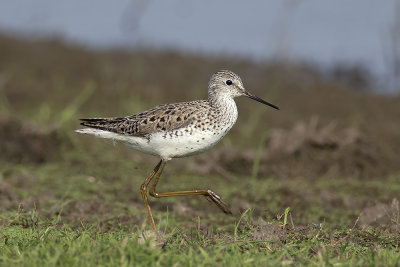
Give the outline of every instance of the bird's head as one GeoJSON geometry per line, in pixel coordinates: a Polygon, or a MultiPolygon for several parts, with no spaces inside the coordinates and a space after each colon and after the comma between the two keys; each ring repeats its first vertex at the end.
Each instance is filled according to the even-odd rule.
{"type": "Polygon", "coordinates": [[[245,96],[264,104],[272,107],[279,110],[280,109],[276,106],[252,94],[245,90],[244,86],[240,77],[236,74],[231,71],[227,70],[222,70],[213,74],[209,82],[209,90],[208,95],[211,99],[222,95],[227,96],[233,98],[240,96],[245,96]]]}

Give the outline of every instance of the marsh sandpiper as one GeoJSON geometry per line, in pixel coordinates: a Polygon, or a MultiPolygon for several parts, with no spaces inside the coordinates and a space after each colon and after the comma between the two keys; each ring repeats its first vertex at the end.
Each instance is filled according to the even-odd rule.
{"type": "Polygon", "coordinates": [[[246,96],[252,99],[279,110],[279,108],[246,91],[239,76],[229,70],[222,70],[212,75],[208,85],[208,99],[161,105],[138,114],[123,117],[101,118],[81,119],[81,125],[88,127],[75,131],[79,133],[87,134],[106,139],[110,139],[121,142],[131,148],[142,152],[160,157],[160,161],[141,186],[141,192],[151,225],[155,231],[156,227],[148,201],[147,194],[148,184],[153,181],[148,193],[155,198],[177,196],[202,195],[217,205],[224,213],[231,214],[230,208],[219,196],[210,190],[192,190],[160,193],[156,192],[156,187],[166,163],[173,158],[185,157],[202,152],[209,149],[219,142],[228,132],[236,122],[238,115],[237,107],[234,98],[240,96],[246,96]]]}

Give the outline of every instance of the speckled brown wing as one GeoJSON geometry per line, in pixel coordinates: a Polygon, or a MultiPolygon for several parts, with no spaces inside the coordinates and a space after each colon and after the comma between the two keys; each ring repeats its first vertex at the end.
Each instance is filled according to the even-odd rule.
{"type": "Polygon", "coordinates": [[[161,105],[141,113],[124,117],[104,118],[81,119],[81,125],[92,128],[128,135],[144,137],[152,133],[159,132],[169,132],[187,126],[205,115],[200,111],[208,110],[203,108],[210,104],[206,101],[199,100],[201,101],[195,101],[178,103],[161,105]]]}

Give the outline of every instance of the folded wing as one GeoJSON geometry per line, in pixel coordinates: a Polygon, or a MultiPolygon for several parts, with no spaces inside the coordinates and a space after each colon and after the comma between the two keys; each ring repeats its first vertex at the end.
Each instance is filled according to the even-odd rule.
{"type": "Polygon", "coordinates": [[[205,105],[209,105],[207,101],[194,101],[190,102],[186,102],[162,105],[138,114],[124,117],[102,118],[97,118],[81,119],[81,125],[88,127],[121,134],[144,137],[152,133],[161,132],[170,132],[185,127],[206,114],[201,114],[198,107],[205,105]]]}

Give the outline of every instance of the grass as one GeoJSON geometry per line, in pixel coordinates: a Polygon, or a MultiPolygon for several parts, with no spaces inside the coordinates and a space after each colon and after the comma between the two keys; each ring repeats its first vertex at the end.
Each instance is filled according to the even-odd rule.
{"type": "MultiPolygon", "coordinates": [[[[6,82],[0,89],[0,148],[4,150],[0,156],[0,266],[7,266],[256,266],[306,265],[329,266],[333,265],[356,266],[395,266],[400,264],[400,213],[397,199],[400,194],[400,177],[398,155],[398,126],[393,123],[399,116],[398,100],[352,93],[333,83],[326,83],[312,72],[293,75],[304,78],[292,80],[284,68],[227,60],[210,60],[204,57],[166,53],[152,53],[90,52],[50,42],[32,44],[0,37],[0,73],[6,82]],[[206,95],[197,88],[203,88],[210,70],[224,68],[228,65],[240,73],[260,78],[245,80],[252,91],[274,103],[284,103],[281,113],[273,113],[239,100],[240,117],[238,123],[216,148],[199,156],[174,160],[168,163],[159,184],[159,190],[212,189],[231,205],[233,216],[223,214],[203,197],[150,199],[158,230],[150,230],[139,190],[141,184],[158,160],[124,148],[75,134],[79,118],[135,113],[160,103],[198,98],[206,95]],[[355,139],[355,149],[337,155],[334,147],[322,147],[314,143],[309,147],[302,147],[287,159],[278,154],[271,163],[265,164],[265,152],[270,144],[274,128],[289,129],[299,121],[306,121],[316,114],[323,125],[335,122],[343,129],[359,126],[369,139],[355,139]],[[321,174],[320,158],[332,152],[332,163],[339,171],[321,174]],[[368,175],[351,176],[354,170],[366,171],[368,175]],[[269,83],[273,89],[269,94],[260,85],[269,83]],[[369,108],[372,100],[377,108],[373,113],[369,108]],[[343,163],[351,172],[340,172],[343,163]],[[286,170],[292,168],[300,172],[292,174],[286,170]],[[297,103],[308,103],[302,109],[297,103]],[[300,87],[299,91],[292,91],[293,86],[300,87]],[[215,169],[215,161],[221,169],[215,169]]],[[[332,132],[332,140],[343,138],[338,132],[332,132]]]]}
{"type": "MultiPolygon", "coordinates": [[[[353,197],[361,201],[369,201],[368,194],[371,190],[384,193],[386,199],[394,198],[398,192],[399,176],[393,176],[388,180],[389,184],[342,179],[316,182],[312,187],[314,198],[305,201],[303,190],[310,190],[311,183],[299,185],[300,181],[293,180],[281,181],[274,179],[254,179],[250,175],[246,181],[234,180],[235,187],[227,186],[227,181],[218,177],[187,176],[183,174],[173,177],[167,172],[160,185],[164,190],[198,187],[209,185],[234,207],[235,216],[226,216],[202,198],[191,198],[156,200],[151,202],[159,232],[150,231],[146,222],[146,214],[139,195],[139,186],[147,168],[134,170],[140,174],[131,177],[132,163],[130,159],[118,160],[118,167],[109,171],[107,167],[111,158],[118,158],[118,147],[114,153],[94,156],[97,162],[81,152],[71,152],[63,161],[44,164],[39,167],[27,164],[2,166],[4,181],[13,186],[13,191],[22,201],[19,207],[12,208],[16,204],[10,204],[7,212],[1,213],[0,222],[2,229],[0,235],[0,263],[5,266],[16,265],[25,266],[96,265],[113,266],[117,265],[158,266],[206,266],[218,264],[225,266],[294,265],[330,265],[334,264],[380,266],[393,266],[399,263],[399,251],[400,235],[388,232],[383,226],[364,229],[354,228],[354,224],[361,210],[345,210],[342,205],[335,206],[318,197],[317,192],[323,190],[340,190],[340,198],[353,197]],[[22,186],[16,177],[29,174],[35,178],[22,186]],[[250,203],[251,209],[243,210],[237,208],[244,199],[250,203]],[[177,202],[184,202],[184,213],[177,208],[177,202]],[[294,197],[287,188],[295,188],[299,197],[294,197]],[[96,170],[96,166],[106,167],[96,170]],[[285,189],[287,196],[281,193],[285,189]],[[245,188],[257,189],[249,191],[245,188]]],[[[86,153],[93,156],[98,148],[86,153]]]]}
{"type": "Polygon", "coordinates": [[[151,236],[152,232],[142,232],[138,228],[134,234],[123,231],[116,231],[104,233],[100,233],[95,230],[96,226],[82,225],[82,229],[72,229],[65,225],[55,227],[54,223],[45,221],[31,226],[22,227],[17,225],[9,226],[1,233],[0,260],[3,266],[19,265],[26,266],[78,266],[117,266],[133,265],[138,266],[207,266],[212,265],[235,266],[248,265],[252,266],[267,265],[329,265],[344,264],[350,266],[394,266],[399,263],[398,241],[391,241],[390,237],[380,237],[378,241],[368,245],[369,240],[376,237],[374,233],[358,231],[337,232],[333,233],[321,229],[309,236],[289,235],[284,243],[249,239],[249,233],[243,230],[235,234],[235,239],[225,233],[215,232],[211,237],[200,232],[195,228],[190,232],[177,228],[172,229],[167,233],[161,232],[156,240],[151,236]]]}

